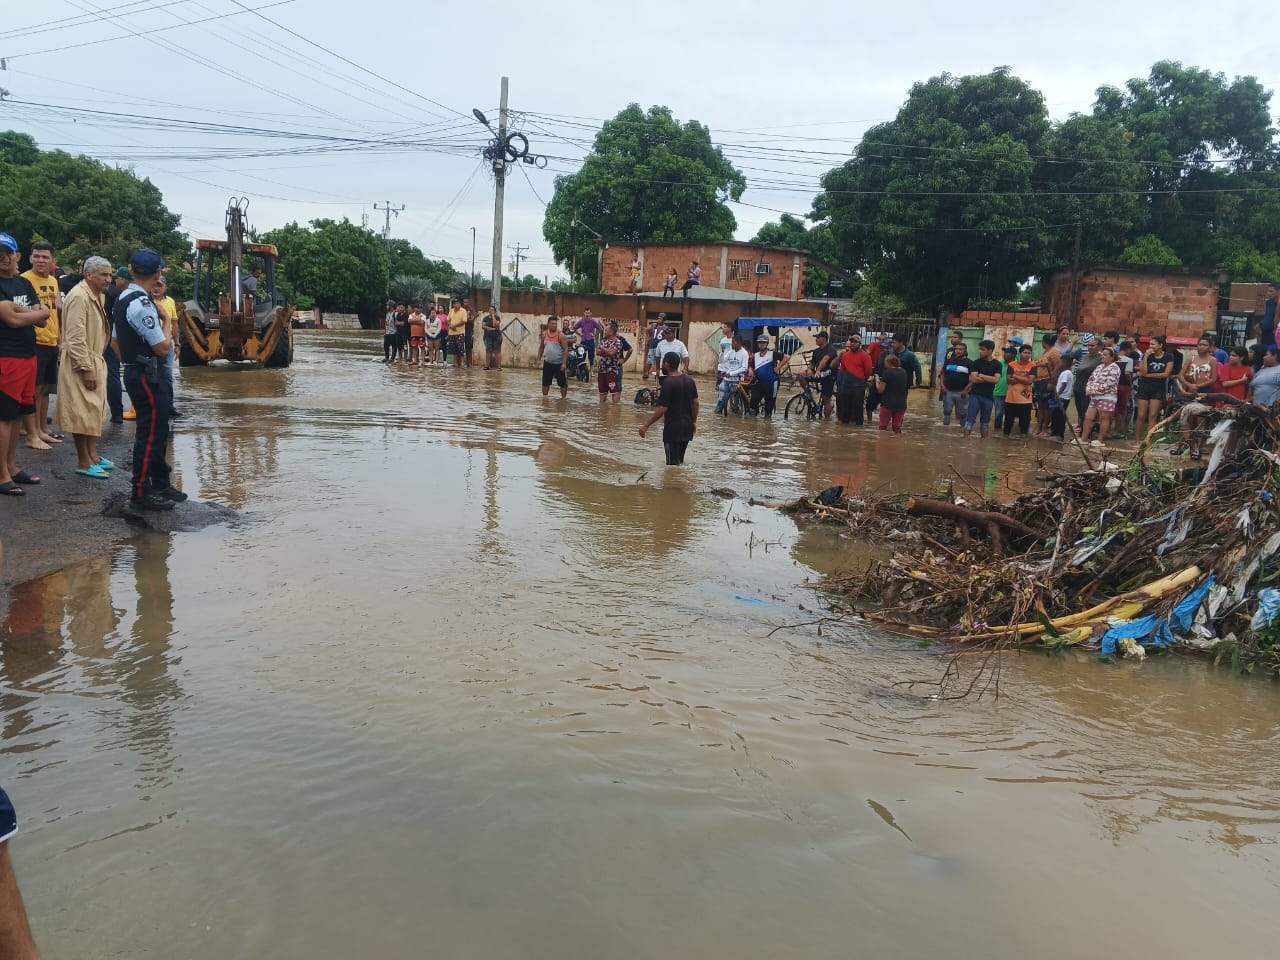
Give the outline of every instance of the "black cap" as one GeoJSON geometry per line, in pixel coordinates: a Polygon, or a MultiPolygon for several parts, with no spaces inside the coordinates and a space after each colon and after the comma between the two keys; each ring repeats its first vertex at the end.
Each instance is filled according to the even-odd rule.
{"type": "Polygon", "coordinates": [[[829,335],[827,331],[823,330],[819,330],[815,335],[815,338],[829,339],[829,335]]]}

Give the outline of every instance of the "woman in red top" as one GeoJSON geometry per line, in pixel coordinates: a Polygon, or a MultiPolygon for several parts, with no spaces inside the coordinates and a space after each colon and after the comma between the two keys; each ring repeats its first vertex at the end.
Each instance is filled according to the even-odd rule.
{"type": "Polygon", "coordinates": [[[1253,372],[1248,362],[1246,351],[1239,347],[1232,347],[1229,352],[1229,363],[1219,369],[1218,392],[1231,396],[1242,401],[1245,400],[1247,388],[1253,372]]]}
{"type": "Polygon", "coordinates": [[[861,427],[864,422],[864,409],[866,388],[873,374],[874,365],[870,354],[862,348],[861,337],[854,335],[848,339],[844,353],[840,357],[837,374],[837,417],[840,423],[847,424],[852,421],[861,427]]]}

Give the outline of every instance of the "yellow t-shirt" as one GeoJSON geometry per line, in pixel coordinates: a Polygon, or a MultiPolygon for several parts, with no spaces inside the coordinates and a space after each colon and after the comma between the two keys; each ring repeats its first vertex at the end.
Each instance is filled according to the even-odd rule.
{"type": "Polygon", "coordinates": [[[166,321],[165,324],[165,330],[171,339],[176,332],[176,306],[175,302],[171,296],[167,295],[160,300],[160,305],[165,312],[166,321]]]}
{"type": "Polygon", "coordinates": [[[21,275],[30,282],[43,304],[50,308],[51,314],[44,328],[36,327],[36,345],[55,347],[59,345],[59,319],[58,308],[60,297],[60,290],[57,278],[52,275],[42,278],[33,271],[29,270],[21,275]]]}
{"type": "Polygon", "coordinates": [[[461,336],[465,334],[467,319],[467,311],[460,307],[450,310],[448,317],[448,332],[450,336],[461,336]]]}

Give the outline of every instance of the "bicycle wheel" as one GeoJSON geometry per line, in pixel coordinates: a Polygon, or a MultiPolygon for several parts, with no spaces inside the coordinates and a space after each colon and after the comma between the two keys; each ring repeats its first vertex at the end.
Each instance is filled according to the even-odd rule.
{"type": "Polygon", "coordinates": [[[807,413],[811,416],[806,399],[803,393],[795,395],[788,400],[784,410],[784,419],[799,418],[807,413]]]}
{"type": "Polygon", "coordinates": [[[730,413],[740,416],[745,416],[747,412],[747,405],[741,390],[735,389],[728,395],[728,409],[730,413]]]}

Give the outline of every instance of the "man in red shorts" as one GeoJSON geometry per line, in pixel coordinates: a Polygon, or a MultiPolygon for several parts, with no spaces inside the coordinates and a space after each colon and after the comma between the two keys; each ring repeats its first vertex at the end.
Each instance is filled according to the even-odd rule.
{"type": "Polygon", "coordinates": [[[18,469],[16,459],[19,434],[19,420],[35,412],[36,369],[36,328],[45,326],[50,315],[49,308],[44,305],[29,281],[19,275],[19,255],[17,241],[7,233],[0,233],[0,495],[23,496],[26,486],[40,484],[40,478],[18,469]]]}

